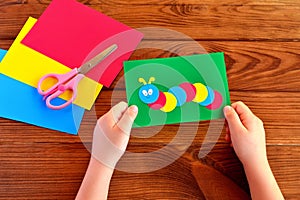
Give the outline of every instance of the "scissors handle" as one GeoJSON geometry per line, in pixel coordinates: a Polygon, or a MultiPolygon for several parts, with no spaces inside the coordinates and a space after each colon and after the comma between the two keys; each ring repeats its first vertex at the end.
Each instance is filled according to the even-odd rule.
{"type": "Polygon", "coordinates": [[[55,92],[46,98],[46,103],[47,107],[52,108],[50,109],[58,110],[66,107],[72,103],[76,98],[77,94],[77,87],[82,78],[84,78],[84,76],[83,74],[79,74],[75,76],[75,77],[65,84],[59,84],[55,92]],[[58,97],[66,91],[67,90],[71,90],[73,94],[72,95],[71,99],[70,99],[66,102],[63,104],[59,105],[55,105],[51,104],[51,101],[56,98],[58,97]]]}
{"type": "Polygon", "coordinates": [[[69,72],[65,74],[48,74],[44,76],[39,80],[37,90],[38,88],[38,93],[42,95],[46,98],[49,95],[55,92],[57,88],[61,85],[65,83],[72,78],[78,74],[78,70],[79,69],[75,68],[69,72]],[[42,85],[46,78],[53,78],[57,79],[57,83],[55,84],[51,87],[45,91],[42,90],[42,85]]]}

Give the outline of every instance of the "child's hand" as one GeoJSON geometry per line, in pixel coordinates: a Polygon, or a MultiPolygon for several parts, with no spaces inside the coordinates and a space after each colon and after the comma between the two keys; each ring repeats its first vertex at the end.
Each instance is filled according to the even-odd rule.
{"type": "Polygon", "coordinates": [[[224,114],[227,121],[229,130],[227,128],[227,133],[225,139],[229,142],[231,141],[234,149],[241,162],[245,165],[257,163],[257,161],[265,163],[267,161],[266,148],[265,137],[265,133],[262,121],[252,113],[250,109],[242,102],[237,102],[232,104],[232,106],[226,106],[224,109],[224,114]]]}
{"type": "Polygon", "coordinates": [[[131,129],[133,122],[137,115],[138,109],[136,106],[130,106],[129,109],[125,102],[120,102],[120,103],[111,108],[111,110],[101,117],[98,121],[94,130],[92,153],[92,156],[85,177],[79,190],[77,195],[76,200],[87,199],[107,199],[108,190],[114,167],[125,151],[129,140],[130,134],[131,129]]]}
{"type": "Polygon", "coordinates": [[[136,117],[139,109],[135,106],[128,107],[127,103],[121,101],[120,103],[111,108],[111,110],[101,117],[98,121],[94,131],[93,143],[92,152],[92,156],[105,165],[109,167],[114,168],[116,164],[121,157],[124,153],[126,149],[129,140],[131,128],[134,121],[136,117]]]}

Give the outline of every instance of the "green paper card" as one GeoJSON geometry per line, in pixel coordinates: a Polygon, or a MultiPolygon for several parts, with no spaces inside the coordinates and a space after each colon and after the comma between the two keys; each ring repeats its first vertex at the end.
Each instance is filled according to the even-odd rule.
{"type": "Polygon", "coordinates": [[[224,57],[224,53],[213,53],[206,54],[176,57],[129,61],[124,62],[125,79],[127,100],[129,105],[137,105],[139,109],[138,115],[134,123],[133,127],[140,127],[198,121],[224,118],[222,109],[226,105],[230,105],[230,99],[224,57]]]}

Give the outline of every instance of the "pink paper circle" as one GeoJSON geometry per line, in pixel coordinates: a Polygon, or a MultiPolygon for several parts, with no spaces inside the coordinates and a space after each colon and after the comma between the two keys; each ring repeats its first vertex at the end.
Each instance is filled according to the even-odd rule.
{"type": "Polygon", "coordinates": [[[183,82],[185,83],[182,83],[178,86],[181,87],[186,93],[186,102],[188,102],[192,101],[195,97],[196,93],[196,89],[194,85],[188,82],[183,82]]]}
{"type": "Polygon", "coordinates": [[[214,110],[218,109],[222,104],[223,100],[222,96],[218,91],[214,91],[215,97],[213,103],[205,107],[208,109],[213,110],[214,110]]]}

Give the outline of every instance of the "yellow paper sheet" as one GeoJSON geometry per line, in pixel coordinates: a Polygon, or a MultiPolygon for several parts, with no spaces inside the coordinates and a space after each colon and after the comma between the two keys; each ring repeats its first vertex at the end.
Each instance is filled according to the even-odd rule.
{"type": "MultiPolygon", "coordinates": [[[[37,52],[22,44],[21,45],[21,41],[35,24],[37,20],[31,17],[30,17],[25,24],[21,31],[12,45],[8,51],[4,59],[2,60],[0,68],[0,73],[1,73],[29,85],[37,88],[38,83],[41,77],[47,74],[51,73],[55,73],[62,74],[67,72],[71,70],[71,69],[57,62],[38,52],[37,52]]],[[[78,86],[77,97],[73,103],[86,109],[90,110],[103,86],[95,81],[86,77],[80,81],[78,86]]],[[[72,92],[68,93],[61,94],[61,98],[66,100],[70,99],[72,92]]],[[[49,86],[54,83],[50,81],[48,83],[49,85],[45,84],[45,87],[49,88],[49,86]]]]}

